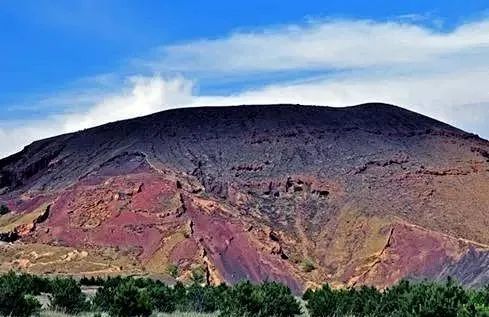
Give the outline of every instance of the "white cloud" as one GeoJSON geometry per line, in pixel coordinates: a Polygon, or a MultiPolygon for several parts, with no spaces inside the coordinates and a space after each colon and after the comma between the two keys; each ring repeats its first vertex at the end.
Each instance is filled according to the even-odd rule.
{"type": "Polygon", "coordinates": [[[258,32],[236,33],[224,38],[186,43],[161,48],[157,59],[148,63],[153,67],[160,70],[168,70],[199,72],[239,73],[331,69],[344,69],[404,65],[412,65],[418,63],[429,63],[443,59],[466,55],[482,49],[487,54],[489,47],[489,20],[465,24],[450,32],[444,33],[410,23],[339,20],[315,22],[302,26],[289,26],[258,32]]]}
{"type": "Polygon", "coordinates": [[[397,22],[345,21],[322,21],[300,26],[290,26],[256,32],[238,33],[215,40],[203,40],[161,48],[161,56],[143,63],[151,66],[153,71],[166,74],[166,71],[185,74],[177,77],[147,76],[129,77],[123,86],[115,90],[111,87],[110,92],[85,95],[71,92],[58,94],[48,99],[57,104],[65,103],[75,110],[34,122],[0,123],[0,157],[12,153],[28,143],[40,138],[77,130],[117,120],[139,116],[175,107],[278,103],[296,103],[335,106],[346,106],[365,102],[378,101],[397,104],[458,126],[467,130],[489,137],[489,74],[489,20],[464,24],[450,32],[439,32],[413,24],[397,22]],[[193,83],[200,80],[225,79],[253,81],[255,74],[274,76],[278,72],[287,74],[287,81],[277,80],[232,93],[212,95],[198,92],[193,83]],[[313,70],[316,77],[298,80],[298,73],[313,70]]]}
{"type": "Polygon", "coordinates": [[[63,129],[66,131],[78,130],[103,124],[104,123],[150,114],[169,107],[181,107],[191,102],[190,95],[191,97],[192,82],[181,78],[175,78],[168,80],[156,76],[154,77],[134,77],[130,79],[130,89],[119,94],[106,97],[85,112],[62,116],[60,120],[63,124],[63,129]]]}

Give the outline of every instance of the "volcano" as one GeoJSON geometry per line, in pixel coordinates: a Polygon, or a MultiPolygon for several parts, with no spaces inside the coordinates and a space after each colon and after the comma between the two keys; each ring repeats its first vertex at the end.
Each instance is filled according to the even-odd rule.
{"type": "Polygon", "coordinates": [[[275,280],[285,283],[296,292],[326,283],[336,286],[372,285],[384,288],[404,278],[413,279],[455,277],[465,285],[476,286],[489,282],[489,142],[446,124],[396,106],[381,104],[365,104],[346,108],[291,105],[264,105],[176,109],[37,141],[18,153],[0,160],[0,202],[7,205],[11,212],[0,217],[0,271],[15,269],[40,274],[68,274],[78,276],[125,274],[149,276],[166,280],[189,280],[198,271],[203,272],[208,283],[275,280]]]}

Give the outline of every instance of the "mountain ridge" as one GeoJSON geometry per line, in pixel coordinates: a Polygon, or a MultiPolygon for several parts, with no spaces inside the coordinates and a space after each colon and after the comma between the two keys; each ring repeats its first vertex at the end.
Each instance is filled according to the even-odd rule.
{"type": "MultiPolygon", "coordinates": [[[[25,146],[23,150],[12,154],[2,158],[0,158],[0,162],[18,154],[28,147],[37,145],[37,143],[55,139],[60,137],[73,135],[84,131],[96,129],[102,126],[122,124],[125,122],[159,116],[174,112],[182,112],[191,111],[195,109],[214,110],[220,111],[235,108],[252,108],[275,107],[288,107],[317,108],[327,109],[329,111],[339,110],[338,111],[350,110],[354,111],[359,109],[368,111],[373,110],[379,110],[380,108],[403,111],[407,113],[418,115],[437,122],[452,128],[455,130],[465,132],[446,123],[428,117],[419,113],[391,104],[370,102],[371,103],[364,103],[352,106],[335,107],[316,105],[290,104],[265,104],[257,105],[249,104],[226,106],[213,106],[191,107],[174,108],[161,111],[146,115],[133,118],[119,120],[92,127],[77,131],[62,134],[35,141],[30,144],[25,146]]],[[[469,135],[478,136],[472,133],[464,132],[469,135]]]]}
{"type": "MultiPolygon", "coordinates": [[[[313,120],[316,115],[333,114],[333,121],[328,122],[328,118],[311,123],[328,126],[340,126],[344,131],[358,128],[354,125],[363,124],[363,129],[368,128],[367,132],[374,133],[383,133],[382,129],[387,128],[384,115],[400,114],[411,117],[411,121],[422,120],[423,124],[417,130],[427,129],[417,133],[437,133],[432,128],[439,129],[444,133],[452,133],[458,136],[470,138],[477,136],[462,131],[449,125],[430,118],[393,105],[368,103],[350,107],[337,108],[318,106],[284,105],[252,105],[221,107],[207,107],[172,109],[137,118],[113,122],[100,126],[37,141],[28,146],[20,152],[0,160],[0,169],[26,152],[38,152],[40,148],[58,140],[68,143],[70,138],[90,138],[92,131],[130,129],[136,130],[149,123],[163,119],[163,121],[174,120],[184,120],[189,121],[186,126],[194,124],[199,119],[194,116],[203,116],[204,123],[200,128],[206,134],[214,125],[208,117],[215,113],[221,113],[224,117],[246,112],[248,116],[256,116],[264,111],[269,112],[265,117],[266,124],[275,122],[275,118],[271,117],[274,113],[289,112],[283,116],[290,121],[286,124],[297,124],[306,125],[308,120],[313,120]],[[361,120],[348,127],[341,127],[342,123],[337,120],[347,120],[352,111],[356,120],[361,120]],[[301,120],[295,120],[287,117],[292,115],[299,107],[301,112],[306,112],[307,116],[301,120]],[[384,121],[378,122],[371,116],[381,114],[384,121]],[[135,125],[136,122],[141,122],[141,126],[135,125]],[[377,123],[377,128],[371,123],[377,123]],[[339,113],[344,114],[338,118],[339,113]]],[[[395,121],[400,119],[394,117],[395,121]]],[[[414,133],[410,131],[405,133],[414,133]]]]}

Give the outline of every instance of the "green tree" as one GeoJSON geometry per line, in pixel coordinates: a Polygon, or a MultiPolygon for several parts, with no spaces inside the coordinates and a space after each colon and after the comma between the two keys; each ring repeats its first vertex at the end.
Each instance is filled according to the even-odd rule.
{"type": "Polygon", "coordinates": [[[92,305],[95,310],[108,311],[111,307],[116,290],[121,284],[126,282],[129,279],[118,276],[116,277],[109,277],[104,281],[103,286],[98,289],[92,301],[92,305]]]}
{"type": "Polygon", "coordinates": [[[92,276],[89,278],[88,278],[84,276],[80,280],[80,284],[86,286],[103,286],[105,282],[105,280],[104,279],[100,277],[96,277],[92,276]]]}
{"type": "Polygon", "coordinates": [[[187,288],[186,295],[186,311],[189,311],[201,313],[209,313],[214,312],[218,310],[219,301],[221,300],[219,291],[219,287],[209,286],[202,286],[198,284],[193,284],[187,288]]]}
{"type": "Polygon", "coordinates": [[[255,292],[259,303],[261,301],[262,308],[259,315],[264,317],[268,316],[281,317],[287,317],[299,315],[301,314],[300,305],[291,293],[289,288],[277,282],[265,282],[258,287],[255,292]]]}
{"type": "Polygon", "coordinates": [[[186,288],[183,284],[183,283],[179,281],[174,285],[173,290],[173,297],[175,305],[175,309],[181,311],[186,311],[188,306],[186,294],[187,292],[186,288]]]}
{"type": "Polygon", "coordinates": [[[260,285],[253,285],[249,281],[239,283],[227,291],[221,306],[221,316],[232,317],[252,316],[261,317],[291,317],[301,314],[300,305],[287,287],[279,283],[273,282],[266,282],[260,285]]]}
{"type": "Polygon", "coordinates": [[[71,278],[56,278],[51,281],[51,291],[49,297],[50,303],[50,307],[55,310],[62,311],[66,313],[73,314],[77,314],[81,312],[89,309],[89,303],[87,302],[85,294],[82,291],[79,283],[71,278]]]}
{"type": "Polygon", "coordinates": [[[336,313],[338,304],[337,303],[337,296],[335,291],[326,283],[323,287],[315,291],[311,290],[306,291],[303,297],[303,299],[307,302],[306,306],[308,310],[311,317],[323,317],[334,316],[336,313]]]}
{"type": "Polygon", "coordinates": [[[25,289],[29,294],[34,295],[39,295],[42,293],[47,293],[51,292],[51,281],[47,278],[42,277],[25,273],[15,275],[17,276],[17,281],[21,288],[25,289]]]}
{"type": "MultiPolygon", "coordinates": [[[[416,283],[411,285],[400,292],[394,287],[395,298],[391,295],[389,297],[390,290],[384,295],[386,299],[390,299],[397,306],[392,310],[398,314],[402,313],[414,316],[437,316],[456,317],[463,306],[467,304],[469,299],[466,291],[452,280],[448,279],[446,283],[425,282],[421,283],[416,283]]],[[[385,313],[389,313],[389,311],[382,311],[385,313]]]]}
{"type": "Polygon", "coordinates": [[[309,290],[303,296],[311,317],[342,316],[378,316],[407,317],[428,317],[445,316],[450,317],[483,316],[488,310],[484,303],[484,291],[468,291],[449,278],[446,283],[425,282],[413,283],[402,281],[396,285],[381,292],[371,287],[365,287],[346,289],[332,289],[327,285],[315,291],[309,290]]]}
{"type": "Polygon", "coordinates": [[[153,309],[148,290],[137,287],[133,279],[129,279],[118,285],[115,289],[114,296],[110,303],[109,312],[110,315],[115,317],[150,316],[153,309]]]}
{"type": "Polygon", "coordinates": [[[39,314],[41,306],[38,300],[31,296],[26,288],[27,284],[19,282],[22,281],[14,272],[10,272],[0,277],[0,315],[5,316],[25,317],[39,314]]]}
{"type": "Polygon", "coordinates": [[[176,307],[176,302],[175,293],[173,289],[161,283],[162,284],[157,284],[153,286],[148,289],[149,295],[152,301],[152,304],[155,309],[160,312],[170,313],[175,311],[176,307]]]}
{"type": "Polygon", "coordinates": [[[255,302],[255,297],[253,296],[254,290],[254,286],[248,281],[244,282],[241,282],[231,287],[227,293],[221,306],[220,315],[222,317],[228,316],[229,317],[238,317],[245,316],[254,314],[258,313],[259,309],[259,303],[255,302]]]}

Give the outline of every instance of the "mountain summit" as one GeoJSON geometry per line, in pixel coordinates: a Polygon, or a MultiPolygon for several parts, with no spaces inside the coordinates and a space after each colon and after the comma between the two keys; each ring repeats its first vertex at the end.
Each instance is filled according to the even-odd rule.
{"type": "Polygon", "coordinates": [[[383,104],[365,104],[346,108],[291,105],[264,105],[176,109],[37,141],[18,153],[0,160],[0,200],[12,211],[0,217],[0,240],[13,243],[0,245],[0,269],[18,268],[36,273],[66,273],[75,275],[144,274],[160,278],[186,280],[201,271],[209,283],[272,280],[282,281],[296,291],[327,282],[337,285],[365,284],[385,287],[403,278],[441,278],[450,274],[470,286],[489,281],[489,142],[443,123],[399,107],[383,104]]]}

